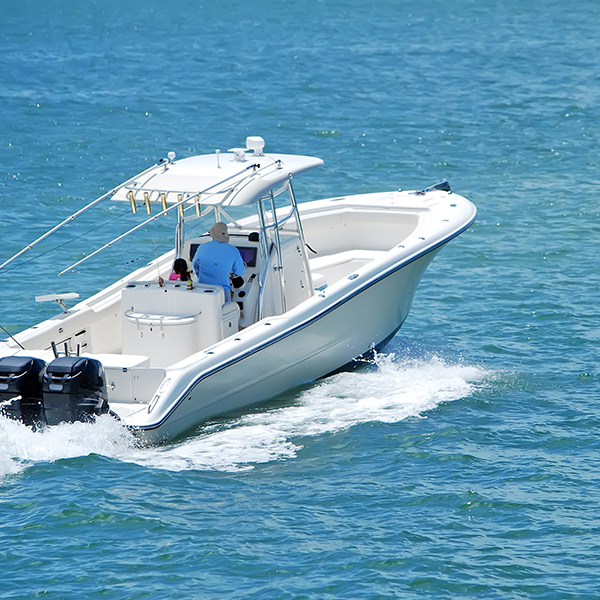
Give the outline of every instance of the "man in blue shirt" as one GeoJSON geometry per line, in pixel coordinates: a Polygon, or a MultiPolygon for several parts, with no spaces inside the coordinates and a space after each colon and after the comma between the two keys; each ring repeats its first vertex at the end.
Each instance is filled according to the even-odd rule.
{"type": "Polygon", "coordinates": [[[192,266],[200,283],[222,286],[225,292],[225,301],[230,301],[232,295],[229,277],[231,272],[240,277],[245,274],[245,266],[238,249],[229,243],[229,236],[227,225],[222,222],[216,222],[209,232],[213,241],[202,244],[198,247],[192,262],[192,266]]]}

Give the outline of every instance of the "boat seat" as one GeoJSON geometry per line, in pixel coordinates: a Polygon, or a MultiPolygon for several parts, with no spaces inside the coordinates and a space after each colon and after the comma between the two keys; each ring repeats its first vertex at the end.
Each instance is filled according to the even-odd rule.
{"type": "Polygon", "coordinates": [[[357,249],[359,250],[350,250],[318,257],[312,258],[309,262],[310,267],[315,289],[325,289],[322,287],[317,287],[321,276],[327,282],[334,282],[352,273],[362,266],[386,254],[384,251],[378,251],[357,249]]]}
{"type": "Polygon", "coordinates": [[[238,331],[239,307],[235,302],[224,302],[225,298],[222,286],[196,284],[191,290],[185,285],[177,284],[160,286],[157,282],[129,282],[122,290],[122,349],[125,354],[148,356],[151,367],[165,367],[180,361],[218,342],[224,338],[238,331]]]}
{"type": "Polygon", "coordinates": [[[313,258],[308,261],[312,270],[319,270],[323,268],[351,261],[359,261],[364,263],[369,262],[385,254],[385,251],[379,251],[355,249],[313,258]]]}

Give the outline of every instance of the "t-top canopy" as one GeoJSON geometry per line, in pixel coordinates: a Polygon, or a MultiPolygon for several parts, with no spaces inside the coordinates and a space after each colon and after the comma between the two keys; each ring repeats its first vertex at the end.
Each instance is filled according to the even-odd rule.
{"type": "MultiPolygon", "coordinates": [[[[210,155],[195,156],[176,161],[171,152],[169,159],[142,173],[117,189],[112,200],[146,203],[176,203],[188,199],[192,202],[198,198],[203,205],[234,206],[244,205],[257,201],[270,190],[282,185],[289,177],[324,164],[320,158],[306,156],[278,154],[262,154],[260,146],[252,151],[245,149],[231,149],[227,154],[222,154],[218,151],[210,155]]],[[[255,137],[248,140],[260,139],[255,137]]]]}

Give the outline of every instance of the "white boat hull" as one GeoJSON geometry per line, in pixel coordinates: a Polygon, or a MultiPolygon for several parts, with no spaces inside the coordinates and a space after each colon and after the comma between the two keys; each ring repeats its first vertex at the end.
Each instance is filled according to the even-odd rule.
{"type": "MultiPolygon", "coordinates": [[[[473,224],[477,210],[468,200],[451,192],[446,184],[415,192],[390,192],[343,197],[297,204],[290,184],[291,176],[321,164],[320,159],[299,156],[255,154],[250,162],[239,152],[231,159],[210,155],[161,162],[106,195],[130,203],[134,210],[141,201],[149,211],[153,202],[163,207],[162,215],[175,208],[179,214],[175,249],[68,310],[63,302],[77,294],[43,296],[62,303],[64,312],[0,343],[0,411],[5,400],[15,416],[30,395],[43,417],[46,413],[46,401],[60,404],[60,394],[75,407],[70,413],[54,407],[53,419],[72,414],[76,420],[80,407],[75,393],[77,374],[68,392],[59,390],[60,373],[83,357],[105,373],[95,409],[84,391],[78,390],[83,405],[99,414],[107,408],[146,442],[155,443],[174,439],[189,432],[208,419],[271,400],[291,388],[323,377],[387,342],[406,320],[420,279],[438,250],[473,224]],[[191,263],[197,248],[211,239],[205,234],[183,240],[183,212],[201,213],[200,202],[208,203],[218,218],[229,208],[254,203],[258,215],[231,222],[232,240],[246,263],[245,277],[231,298],[219,284],[166,282],[176,255],[191,263]],[[45,370],[35,391],[18,401],[16,365],[24,365],[23,357],[45,370]],[[289,207],[275,208],[275,195],[289,192],[289,207]]],[[[131,233],[153,221],[154,217],[133,228],[131,233]]]]}
{"type": "Polygon", "coordinates": [[[158,442],[177,437],[209,419],[271,399],[292,388],[327,375],[386,342],[398,331],[408,315],[417,286],[424,272],[436,253],[437,249],[370,284],[356,289],[333,305],[324,304],[305,320],[287,328],[278,328],[277,317],[262,327],[278,329],[259,345],[240,355],[233,354],[216,365],[193,374],[193,366],[188,376],[194,379],[176,397],[168,396],[163,399],[164,405],[169,407],[160,420],[150,424],[137,426],[137,430],[144,439],[151,442],[158,442]]]}

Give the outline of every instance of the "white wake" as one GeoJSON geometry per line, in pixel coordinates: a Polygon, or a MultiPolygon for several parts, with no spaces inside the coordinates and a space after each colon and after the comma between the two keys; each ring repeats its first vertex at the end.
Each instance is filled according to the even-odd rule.
{"type": "Polygon", "coordinates": [[[470,394],[491,375],[489,371],[473,366],[453,365],[435,357],[426,361],[396,361],[393,355],[379,355],[371,368],[335,375],[316,383],[293,398],[291,404],[261,412],[254,412],[233,420],[201,428],[196,436],[171,446],[139,448],[131,434],[109,416],[103,416],[94,424],[65,424],[39,432],[33,432],[23,425],[0,417],[0,477],[21,471],[33,464],[95,453],[152,468],[175,470],[189,469],[231,471],[252,468],[257,464],[295,457],[301,449],[299,438],[331,434],[367,422],[395,423],[410,417],[422,416],[441,403],[457,400],[470,394]]]}

